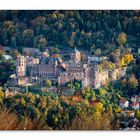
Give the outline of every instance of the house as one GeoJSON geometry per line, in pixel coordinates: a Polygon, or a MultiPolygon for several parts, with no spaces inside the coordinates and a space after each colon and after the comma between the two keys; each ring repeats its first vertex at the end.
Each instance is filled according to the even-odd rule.
{"type": "Polygon", "coordinates": [[[14,58],[10,55],[3,55],[3,56],[5,60],[10,60],[14,58]]]}
{"type": "Polygon", "coordinates": [[[129,101],[125,99],[121,99],[119,103],[119,104],[122,108],[126,108],[129,107],[129,101]]]}
{"type": "Polygon", "coordinates": [[[95,106],[99,104],[100,102],[101,104],[100,100],[96,100],[94,101],[89,101],[89,104],[93,106],[95,106]]]}
{"type": "Polygon", "coordinates": [[[134,95],[131,97],[131,101],[134,102],[139,102],[140,101],[140,97],[138,95],[134,95]]]}
{"type": "Polygon", "coordinates": [[[12,96],[16,95],[11,91],[9,90],[11,89],[6,89],[5,93],[5,97],[12,96]]]}
{"type": "Polygon", "coordinates": [[[88,56],[88,63],[95,62],[101,62],[103,60],[107,60],[107,57],[103,57],[93,56],[88,56]]]}
{"type": "Polygon", "coordinates": [[[133,102],[131,105],[131,107],[135,110],[139,109],[140,107],[138,102],[133,102]]]}
{"type": "Polygon", "coordinates": [[[78,102],[82,102],[83,100],[81,96],[82,95],[75,95],[74,97],[73,95],[73,100],[77,101],[78,102]]]}

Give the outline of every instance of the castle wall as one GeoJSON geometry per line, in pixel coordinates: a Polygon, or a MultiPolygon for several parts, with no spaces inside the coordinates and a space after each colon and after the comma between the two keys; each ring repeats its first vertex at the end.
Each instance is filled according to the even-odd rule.
{"type": "Polygon", "coordinates": [[[105,85],[107,80],[109,79],[109,72],[108,71],[104,71],[100,73],[99,74],[100,85],[102,86],[105,85]]]}

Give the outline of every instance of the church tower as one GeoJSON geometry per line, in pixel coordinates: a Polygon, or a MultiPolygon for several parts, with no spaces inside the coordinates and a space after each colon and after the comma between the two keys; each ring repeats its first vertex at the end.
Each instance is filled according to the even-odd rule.
{"type": "Polygon", "coordinates": [[[76,46],[73,53],[71,53],[71,59],[76,62],[80,62],[81,60],[81,52],[76,49],[76,46]]]}
{"type": "Polygon", "coordinates": [[[23,56],[18,56],[16,62],[16,73],[18,77],[21,77],[26,75],[26,58],[23,56]]]}

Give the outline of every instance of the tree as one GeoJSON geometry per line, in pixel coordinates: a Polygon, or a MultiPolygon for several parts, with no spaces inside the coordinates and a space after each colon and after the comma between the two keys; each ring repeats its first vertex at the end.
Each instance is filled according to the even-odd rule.
{"type": "Polygon", "coordinates": [[[88,100],[89,99],[91,94],[90,93],[90,88],[88,87],[84,89],[82,89],[82,95],[84,99],[88,100]]]}
{"type": "Polygon", "coordinates": [[[5,52],[2,46],[0,44],[0,59],[5,52]]]}
{"type": "Polygon", "coordinates": [[[39,119],[41,115],[41,114],[38,108],[35,108],[35,112],[37,119],[39,119]]]}
{"type": "Polygon", "coordinates": [[[4,93],[1,89],[0,92],[0,98],[4,98],[4,93]]]}
{"type": "Polygon", "coordinates": [[[19,54],[18,50],[17,49],[13,49],[10,51],[10,54],[15,60],[19,54]]]}
{"type": "Polygon", "coordinates": [[[121,32],[122,29],[121,24],[119,20],[117,20],[117,26],[116,27],[118,32],[121,32]]]}
{"type": "Polygon", "coordinates": [[[96,49],[95,54],[95,56],[97,56],[101,55],[101,49],[96,49]]]}
{"type": "Polygon", "coordinates": [[[99,95],[102,96],[103,96],[107,93],[105,89],[101,88],[99,88],[99,95]]]}
{"type": "Polygon", "coordinates": [[[80,89],[80,83],[75,82],[77,83],[75,83],[75,88],[76,90],[80,89]]]}
{"type": "Polygon", "coordinates": [[[135,112],[135,116],[139,121],[140,119],[140,110],[136,110],[135,112]]]}
{"type": "Polygon", "coordinates": [[[104,113],[102,117],[101,126],[102,124],[101,130],[111,130],[111,125],[110,121],[111,123],[110,117],[110,113],[104,113]]]}
{"type": "Polygon", "coordinates": [[[46,38],[42,35],[40,35],[34,38],[34,46],[38,48],[40,48],[40,50],[44,50],[46,48],[47,42],[46,38]]]}
{"type": "Polygon", "coordinates": [[[45,85],[49,87],[53,86],[52,85],[52,84],[51,80],[45,80],[45,85]]]}
{"type": "Polygon", "coordinates": [[[16,37],[12,36],[14,37],[11,37],[11,41],[10,46],[12,48],[17,48],[17,46],[16,37]]]}
{"type": "Polygon", "coordinates": [[[128,80],[128,87],[129,85],[132,89],[136,89],[138,86],[138,81],[134,75],[131,75],[128,80]]]}
{"type": "Polygon", "coordinates": [[[122,56],[122,58],[121,62],[122,66],[126,66],[130,64],[133,60],[133,55],[131,54],[126,54],[122,56]]]}
{"type": "Polygon", "coordinates": [[[73,119],[71,124],[68,128],[68,130],[101,130],[101,114],[99,113],[94,113],[94,115],[90,114],[92,113],[83,112],[82,115],[78,116],[77,116],[73,119]]]}
{"type": "Polygon", "coordinates": [[[104,107],[102,103],[101,102],[97,102],[94,106],[96,112],[102,113],[104,111],[104,107]]]}
{"type": "Polygon", "coordinates": [[[91,90],[91,98],[90,96],[91,100],[91,101],[95,101],[96,100],[96,96],[94,90],[91,90]]]}
{"type": "Polygon", "coordinates": [[[26,106],[26,102],[24,98],[21,98],[21,105],[26,106]]]}
{"type": "Polygon", "coordinates": [[[22,34],[22,36],[24,43],[25,46],[29,46],[32,47],[33,45],[34,31],[33,29],[25,29],[22,34]]]}
{"type": "Polygon", "coordinates": [[[120,46],[122,46],[126,43],[127,39],[127,35],[124,33],[122,33],[118,35],[117,41],[120,46]]]}

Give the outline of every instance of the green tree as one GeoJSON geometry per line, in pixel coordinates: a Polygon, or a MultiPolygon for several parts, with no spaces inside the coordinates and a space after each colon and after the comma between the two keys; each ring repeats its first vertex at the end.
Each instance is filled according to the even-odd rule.
{"type": "Polygon", "coordinates": [[[44,50],[45,49],[47,44],[47,39],[42,35],[40,35],[34,38],[34,46],[40,49],[40,50],[44,50]]]}
{"type": "Polygon", "coordinates": [[[25,46],[29,46],[32,47],[33,45],[34,31],[33,29],[25,29],[22,34],[22,36],[24,43],[25,46]]]}
{"type": "Polygon", "coordinates": [[[19,54],[18,50],[17,49],[13,49],[10,51],[10,54],[15,60],[19,54]]]}
{"type": "Polygon", "coordinates": [[[21,98],[21,105],[26,106],[26,102],[24,98],[21,98]]]}
{"type": "Polygon", "coordinates": [[[91,101],[95,101],[96,100],[96,96],[94,90],[91,90],[91,98],[90,96],[91,100],[91,101]]]}

